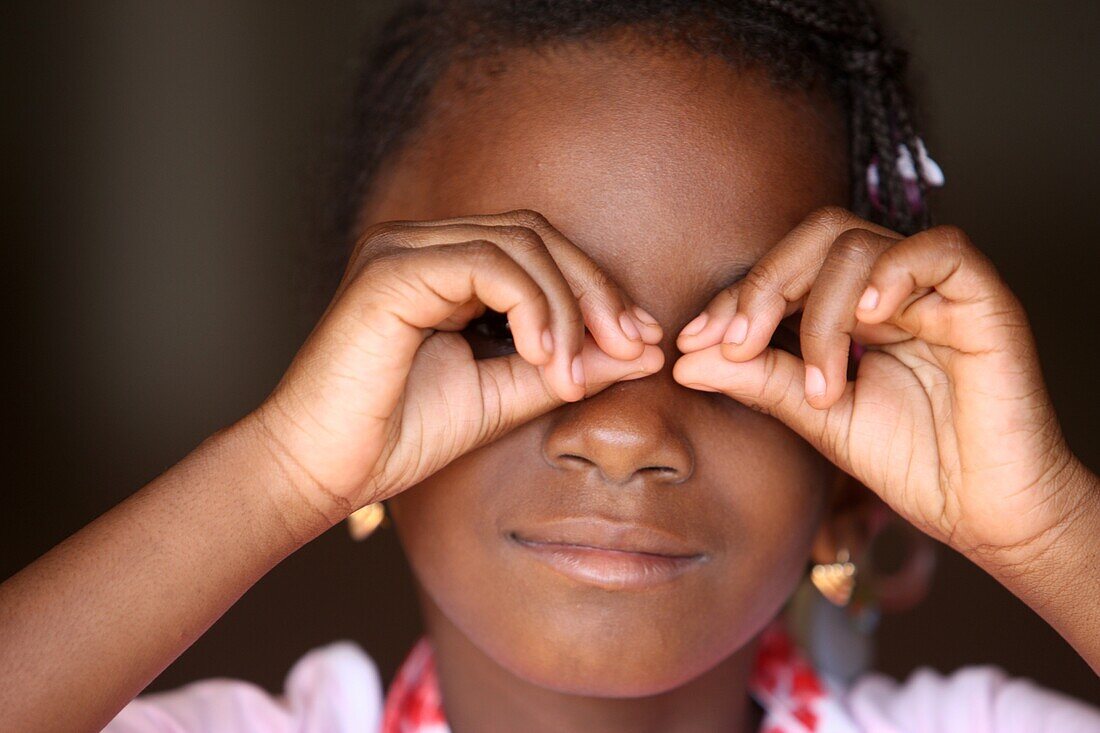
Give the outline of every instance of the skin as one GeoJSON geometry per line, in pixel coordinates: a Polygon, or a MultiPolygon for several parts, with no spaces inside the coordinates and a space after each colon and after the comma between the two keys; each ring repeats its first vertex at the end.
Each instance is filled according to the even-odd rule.
{"type": "MultiPolygon", "coordinates": [[[[661,371],[551,412],[455,462],[389,503],[424,599],[429,631],[440,648],[442,685],[451,694],[447,712],[458,730],[610,730],[689,720],[701,710],[723,710],[726,720],[695,719],[699,731],[743,722],[745,711],[726,704],[731,689],[743,689],[756,634],[777,612],[803,575],[834,473],[818,453],[782,424],[730,400],[677,384],[668,359],[661,371]],[[628,519],[676,533],[708,556],[705,565],[674,582],[640,592],[616,592],[568,580],[531,560],[505,533],[565,515],[628,519]],[[487,720],[478,690],[507,688],[508,716],[495,703],[487,720]],[[575,696],[637,698],[629,708],[618,701],[577,705],[575,696]],[[675,476],[644,471],[650,465],[669,466],[675,476]]],[[[669,55],[636,67],[605,51],[594,56],[514,54],[506,72],[464,104],[448,79],[438,88],[433,119],[386,178],[364,213],[364,221],[434,220],[472,211],[506,211],[525,203],[545,216],[668,329],[658,345],[665,354],[675,353],[675,333],[704,307],[709,297],[735,281],[810,209],[844,200],[846,185],[842,121],[823,100],[778,95],[757,75],[734,73],[723,61],[669,55]],[[824,123],[807,129],[800,120],[815,117],[824,123]]]]}
{"type": "Polygon", "coordinates": [[[780,93],[757,74],[688,55],[609,43],[512,54],[491,82],[458,96],[459,69],[436,90],[434,115],[385,173],[363,210],[363,232],[337,293],[275,390],[255,411],[210,438],[165,474],[0,586],[0,708],[19,730],[95,730],[104,724],[273,565],[360,506],[388,498],[418,580],[450,721],[456,731],[740,731],[756,726],[744,686],[754,638],[790,594],[808,559],[831,561],[842,523],[833,508],[838,468],[858,479],[902,517],[981,565],[1046,618],[1098,670],[1098,481],[1067,449],[1042,382],[1024,311],[990,264],[956,228],[939,228],[905,239],[842,210],[847,186],[839,112],[825,99],[799,92],[780,93]],[[564,515],[624,518],[672,533],[707,559],[664,583],[625,590],[578,583],[532,560],[509,534],[564,515]],[[515,344],[476,338],[467,327],[488,308],[507,313],[515,344]],[[843,381],[849,336],[870,345],[854,383],[843,381]],[[791,354],[773,347],[783,317],[797,330],[791,354]],[[877,306],[858,308],[868,284],[878,292],[877,306]],[[811,390],[818,369],[826,389],[811,390]]]}

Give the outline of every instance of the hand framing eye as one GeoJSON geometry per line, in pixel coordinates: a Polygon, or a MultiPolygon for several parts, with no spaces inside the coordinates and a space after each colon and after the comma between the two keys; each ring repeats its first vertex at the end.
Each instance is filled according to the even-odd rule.
{"type": "Polygon", "coordinates": [[[937,227],[906,238],[835,207],[813,213],[763,257],[744,278],[719,295],[677,337],[682,356],[673,368],[674,379],[688,387],[725,394],[786,423],[841,468],[879,494],[898,513],[929,534],[980,561],[984,552],[992,563],[1014,561],[1052,541],[1073,503],[1056,495],[1061,478],[1073,474],[1078,463],[1063,440],[1039,371],[1034,341],[1023,308],[989,261],[956,227],[937,227]],[[800,356],[772,345],[779,322],[800,311],[800,356]],[[852,341],[867,348],[851,381],[846,367],[852,341]]]}

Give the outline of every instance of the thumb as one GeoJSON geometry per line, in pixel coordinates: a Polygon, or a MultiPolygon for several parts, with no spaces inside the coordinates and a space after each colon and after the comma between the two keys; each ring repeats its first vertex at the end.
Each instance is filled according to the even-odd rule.
{"type": "Polygon", "coordinates": [[[722,393],[758,411],[777,418],[800,435],[816,449],[843,469],[847,470],[848,438],[854,403],[854,385],[849,382],[840,398],[830,407],[824,410],[813,407],[805,399],[805,364],[801,359],[781,349],[767,348],[753,359],[742,362],[733,362],[722,357],[720,344],[681,357],[673,367],[673,379],[688,388],[722,393]]]}
{"type": "MultiPolygon", "coordinates": [[[[546,383],[543,372],[545,367],[532,365],[517,354],[478,361],[480,384],[484,405],[485,423],[489,428],[479,444],[488,443],[512,429],[565,403],[546,383]]],[[[659,347],[647,344],[640,356],[630,360],[614,359],[598,347],[590,335],[586,333],[581,353],[583,367],[586,399],[615,383],[637,379],[656,373],[664,366],[664,355],[659,347]]]]}

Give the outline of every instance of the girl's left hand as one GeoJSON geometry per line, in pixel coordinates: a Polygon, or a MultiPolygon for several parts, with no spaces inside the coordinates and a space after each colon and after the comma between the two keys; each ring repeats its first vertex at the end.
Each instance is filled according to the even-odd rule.
{"type": "Polygon", "coordinates": [[[756,264],[746,277],[718,295],[679,335],[677,345],[684,354],[674,366],[674,378],[687,387],[724,393],[787,424],[833,462],[881,496],[899,514],[931,536],[950,545],[1000,577],[1031,569],[1075,548],[1064,543],[1067,530],[1077,523],[1094,528],[1100,502],[1095,477],[1077,460],[1065,442],[1041,376],[1034,340],[1022,305],[983,254],[955,227],[937,227],[906,238],[834,207],[813,213],[756,264]],[[781,320],[800,311],[801,358],[767,346],[781,320]],[[865,346],[854,382],[846,379],[850,341],[865,346]]]}

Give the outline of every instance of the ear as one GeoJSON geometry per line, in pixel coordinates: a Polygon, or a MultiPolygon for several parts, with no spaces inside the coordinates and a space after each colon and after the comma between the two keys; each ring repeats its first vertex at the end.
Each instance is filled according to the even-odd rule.
{"type": "Polygon", "coordinates": [[[902,611],[917,605],[927,595],[933,577],[935,562],[935,545],[932,540],[899,517],[875,494],[838,468],[826,514],[815,537],[811,550],[811,561],[816,564],[835,563],[841,550],[846,550],[864,582],[871,583],[880,608],[888,612],[902,611]]]}
{"type": "Polygon", "coordinates": [[[811,561],[817,564],[826,564],[835,562],[840,551],[847,550],[851,559],[858,565],[865,560],[869,549],[875,538],[881,531],[890,514],[888,508],[876,495],[847,474],[837,468],[824,518],[814,539],[811,549],[811,561]]]}

